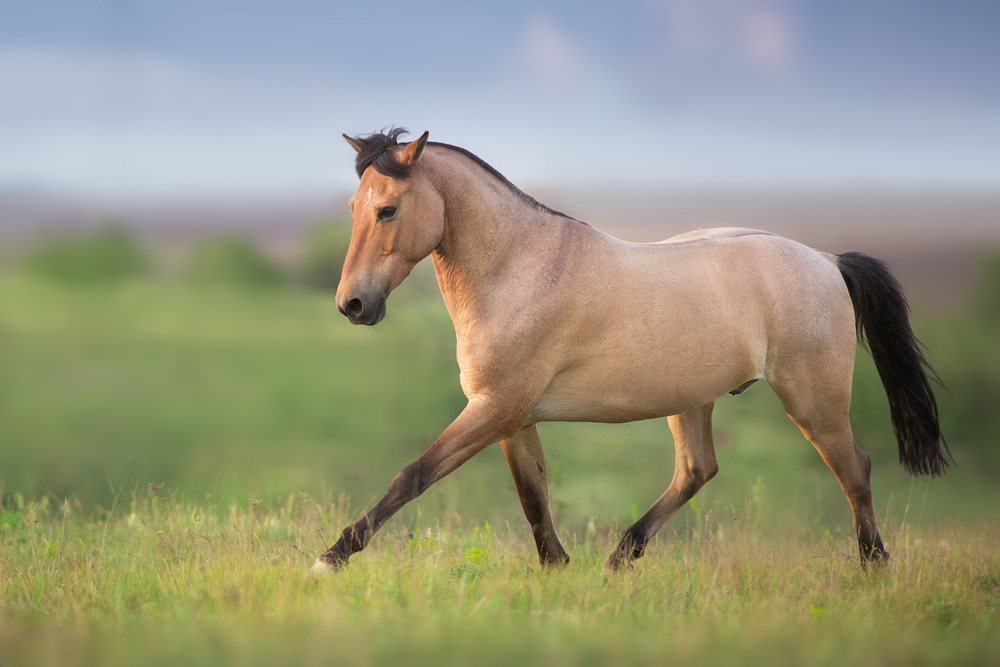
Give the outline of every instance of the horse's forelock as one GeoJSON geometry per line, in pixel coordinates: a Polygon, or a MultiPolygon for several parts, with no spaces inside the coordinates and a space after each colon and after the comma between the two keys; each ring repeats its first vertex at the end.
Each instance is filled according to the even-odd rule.
{"type": "Polygon", "coordinates": [[[396,178],[405,178],[409,176],[409,167],[399,162],[392,148],[400,144],[399,138],[408,133],[405,128],[393,127],[386,131],[371,134],[365,137],[359,138],[366,146],[357,154],[355,164],[359,179],[368,167],[372,166],[381,174],[396,178]]]}

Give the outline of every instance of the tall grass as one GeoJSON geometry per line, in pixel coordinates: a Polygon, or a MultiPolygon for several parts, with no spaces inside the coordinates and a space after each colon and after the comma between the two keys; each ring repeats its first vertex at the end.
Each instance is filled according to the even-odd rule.
{"type": "Polygon", "coordinates": [[[353,515],[345,499],[294,494],[268,511],[256,499],[230,507],[192,500],[155,487],[122,499],[102,517],[88,516],[75,504],[33,503],[4,507],[0,543],[0,659],[11,664],[322,664],[392,663],[419,664],[663,664],[664,660],[689,664],[984,664],[1000,659],[1000,534],[995,526],[922,530],[895,523],[884,527],[894,560],[885,570],[862,571],[851,536],[833,537],[792,522],[762,530],[751,512],[734,521],[706,519],[688,538],[665,533],[630,572],[609,573],[600,567],[618,535],[606,528],[566,536],[572,563],[563,569],[542,570],[524,526],[462,525],[447,531],[438,524],[417,534],[389,530],[336,575],[306,577],[311,559],[353,515]]]}

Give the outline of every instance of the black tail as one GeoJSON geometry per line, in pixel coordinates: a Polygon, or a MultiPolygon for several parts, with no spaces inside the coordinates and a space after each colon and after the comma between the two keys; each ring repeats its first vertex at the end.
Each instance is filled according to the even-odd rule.
{"type": "Polygon", "coordinates": [[[847,286],[854,307],[858,340],[869,348],[888,397],[893,427],[899,446],[901,464],[913,475],[921,474],[942,475],[949,463],[950,453],[940,431],[937,405],[927,374],[939,379],[922,354],[920,344],[914,335],[909,322],[909,309],[900,285],[884,263],[861,253],[852,252],[838,255],[838,265],[847,286]]]}

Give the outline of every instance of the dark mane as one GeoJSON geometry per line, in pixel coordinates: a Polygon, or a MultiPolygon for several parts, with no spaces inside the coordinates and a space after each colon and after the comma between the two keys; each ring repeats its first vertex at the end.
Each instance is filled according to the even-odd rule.
{"type": "Polygon", "coordinates": [[[365,144],[365,148],[358,152],[355,162],[356,172],[360,178],[368,166],[373,166],[379,173],[395,178],[407,178],[409,174],[409,167],[396,161],[395,152],[390,149],[399,144],[398,138],[408,132],[405,128],[392,127],[386,132],[374,133],[365,137],[358,137],[359,140],[365,144]]]}
{"type": "MultiPolygon", "coordinates": [[[[403,128],[392,127],[387,131],[374,133],[365,137],[357,137],[366,147],[357,154],[355,162],[356,171],[359,178],[370,165],[379,173],[394,178],[407,178],[409,174],[409,167],[398,162],[393,147],[400,145],[399,138],[408,132],[403,128]]],[[[505,186],[523,201],[536,209],[558,216],[574,219],[565,214],[545,206],[521,190],[490,165],[468,150],[445,143],[428,142],[428,145],[444,148],[458,153],[468,158],[505,186]]]]}

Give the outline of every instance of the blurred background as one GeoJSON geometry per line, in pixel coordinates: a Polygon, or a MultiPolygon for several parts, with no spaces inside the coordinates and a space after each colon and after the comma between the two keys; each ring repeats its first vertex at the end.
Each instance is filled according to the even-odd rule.
{"type": "MultiPolygon", "coordinates": [[[[867,353],[859,352],[852,417],[858,440],[874,459],[874,499],[888,521],[978,521],[1000,507],[1000,192],[1000,6],[993,2],[729,0],[641,0],[612,3],[531,2],[477,3],[137,0],[0,2],[0,495],[7,504],[26,498],[76,499],[92,510],[156,484],[220,508],[258,498],[270,505],[293,493],[349,498],[358,510],[379,497],[399,468],[417,457],[463,407],[454,354],[454,334],[427,261],[391,297],[388,319],[375,330],[350,327],[332,300],[351,233],[346,201],[356,186],[352,150],[340,137],[400,125],[473,151],[542,202],[629,241],[654,241],[700,226],[738,225],[770,230],[831,252],[859,250],[889,261],[910,295],[915,327],[946,387],[938,390],[943,426],[957,464],[943,480],[911,480],[899,466],[884,394],[867,353]]],[[[849,509],[832,474],[787,418],[769,387],[758,384],[742,396],[720,399],[715,426],[722,471],[675,523],[679,531],[704,515],[795,517],[818,529],[851,533],[849,509]]],[[[664,420],[625,425],[543,425],[557,518],[570,531],[634,519],[664,490],[672,472],[673,446],[664,420]]],[[[401,513],[395,524],[409,531],[451,522],[510,524],[527,532],[501,451],[493,446],[401,513]]]]}

